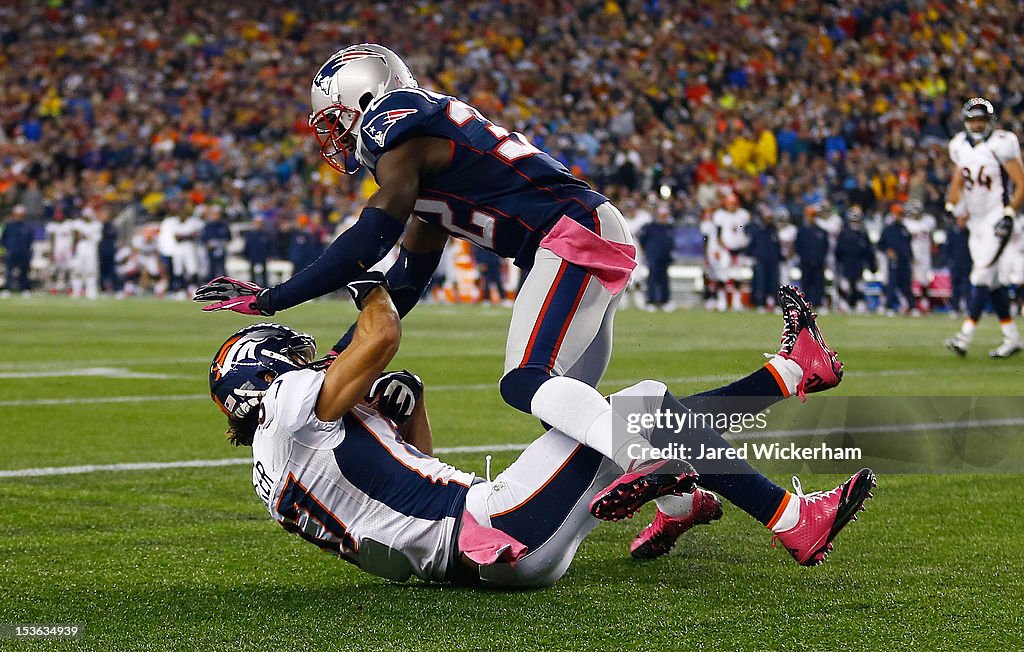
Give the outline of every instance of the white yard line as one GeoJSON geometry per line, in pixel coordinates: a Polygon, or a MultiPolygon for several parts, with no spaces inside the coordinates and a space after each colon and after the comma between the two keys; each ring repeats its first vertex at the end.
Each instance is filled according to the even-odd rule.
{"type": "Polygon", "coordinates": [[[76,377],[95,377],[125,379],[188,379],[192,376],[139,372],[135,372],[122,368],[96,367],[88,367],[90,368],[41,370],[33,371],[0,371],[0,379],[20,379],[43,378],[76,377]]]}
{"type": "Polygon", "coordinates": [[[948,421],[924,423],[916,423],[852,427],[830,426],[813,429],[798,429],[782,431],[758,431],[724,435],[726,439],[735,440],[768,439],[786,436],[791,437],[811,436],[816,435],[822,436],[842,434],[860,434],[903,433],[959,430],[966,430],[1020,426],[1024,426],[1024,418],[1006,418],[963,422],[948,421]]]}
{"type": "MultiPolygon", "coordinates": [[[[209,400],[209,394],[192,394],[188,395],[149,395],[86,397],[72,397],[45,399],[24,399],[0,401],[0,407],[21,407],[63,405],[83,405],[103,403],[131,403],[153,401],[209,400]]],[[[428,385],[428,391],[435,392],[480,391],[498,391],[498,379],[493,382],[481,383],[428,385]]],[[[717,375],[662,377],[657,379],[669,385],[677,383],[704,383],[708,384],[737,379],[735,374],[717,375]]],[[[934,373],[932,369],[903,369],[862,372],[863,376],[883,377],[927,375],[934,373]]],[[[639,381],[635,378],[629,379],[609,378],[601,381],[601,387],[605,389],[627,387],[639,381]]],[[[104,377],[119,378],[138,378],[183,379],[183,376],[170,376],[137,374],[139,375],[112,375],[104,377]]],[[[1020,374],[1020,369],[1008,367],[995,367],[985,373],[1007,373],[1020,374]]],[[[90,373],[53,373],[53,377],[78,375],[89,376],[103,376],[92,369],[90,373]]],[[[0,379],[11,378],[50,377],[41,374],[37,376],[19,375],[11,373],[0,373],[0,379]]]]}
{"type": "MultiPolygon", "coordinates": [[[[90,465],[59,467],[47,467],[0,471],[0,478],[54,476],[80,474],[108,471],[156,470],[179,468],[199,468],[243,465],[252,464],[252,458],[226,458],[210,460],[194,460],[158,463],[127,463],[103,465],[90,465]]],[[[520,451],[526,448],[528,444],[493,444],[491,445],[442,447],[435,449],[435,454],[441,455],[459,453],[480,453],[504,451],[520,451]]]]}
{"type": "Polygon", "coordinates": [[[0,407],[21,407],[67,405],[88,405],[108,403],[129,403],[159,401],[177,401],[210,400],[209,394],[191,394],[187,395],[155,395],[133,396],[89,397],[84,397],[44,399],[27,399],[0,401],[0,407]]]}
{"type": "MultiPolygon", "coordinates": [[[[34,468],[11,470],[0,470],[0,478],[55,476],[111,471],[156,470],[179,468],[199,468],[243,465],[252,464],[252,458],[227,458],[210,460],[193,460],[158,463],[131,463],[34,468]]],[[[827,432],[854,434],[893,432],[914,432],[936,430],[966,430],[982,428],[1018,426],[1024,425],[1024,418],[973,421],[964,423],[941,422],[910,424],[903,424],[899,426],[868,426],[838,429],[827,432]]],[[[434,454],[441,455],[463,453],[482,453],[525,450],[528,444],[485,444],[485,445],[441,447],[435,449],[434,454]]],[[[768,438],[784,436],[801,436],[828,434],[818,430],[804,430],[744,433],[726,436],[730,440],[742,440],[768,438]]]]}
{"type": "Polygon", "coordinates": [[[34,370],[51,368],[56,369],[63,369],[78,366],[110,366],[119,365],[123,366],[183,364],[202,363],[209,364],[210,358],[206,357],[178,358],[164,358],[155,357],[142,359],[92,360],[70,360],[66,359],[58,360],[32,361],[6,362],[0,363],[0,370],[34,370]]]}

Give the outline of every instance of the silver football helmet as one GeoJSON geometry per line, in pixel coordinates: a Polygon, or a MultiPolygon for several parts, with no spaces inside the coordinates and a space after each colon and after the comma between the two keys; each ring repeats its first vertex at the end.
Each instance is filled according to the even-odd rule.
{"type": "Polygon", "coordinates": [[[360,167],[358,159],[350,169],[347,158],[355,153],[358,132],[367,106],[375,99],[397,88],[414,88],[419,86],[404,61],[388,48],[374,44],[361,44],[345,48],[332,55],[321,67],[313,79],[311,89],[311,110],[309,124],[317,138],[322,156],[332,167],[345,174],[355,173],[360,167]]]}

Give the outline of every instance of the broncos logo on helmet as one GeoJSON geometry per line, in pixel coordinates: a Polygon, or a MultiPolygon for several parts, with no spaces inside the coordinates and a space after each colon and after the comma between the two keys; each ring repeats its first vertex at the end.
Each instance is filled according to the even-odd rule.
{"type": "Polygon", "coordinates": [[[308,366],[315,354],[315,340],[310,336],[280,325],[271,323],[260,323],[243,328],[227,339],[220,347],[211,364],[209,379],[211,395],[214,401],[227,416],[236,419],[243,419],[258,404],[274,379],[284,373],[308,366]]]}
{"type": "Polygon", "coordinates": [[[991,102],[984,98],[980,97],[976,97],[968,100],[964,105],[961,112],[962,118],[965,124],[965,131],[972,141],[977,142],[986,139],[992,132],[994,128],[995,116],[994,107],[991,102]],[[976,122],[983,118],[986,121],[983,129],[979,130],[972,129],[972,122],[976,122]]]}

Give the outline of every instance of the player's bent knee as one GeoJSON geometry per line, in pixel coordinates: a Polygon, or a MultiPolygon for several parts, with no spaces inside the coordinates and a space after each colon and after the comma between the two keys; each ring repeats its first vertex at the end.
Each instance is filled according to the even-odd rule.
{"type": "Polygon", "coordinates": [[[570,561],[558,556],[553,557],[549,556],[534,558],[527,556],[513,567],[506,564],[480,568],[480,576],[485,587],[514,590],[529,590],[546,588],[555,584],[567,571],[570,561]]]}
{"type": "Polygon", "coordinates": [[[504,401],[511,406],[527,414],[531,414],[531,403],[534,396],[541,385],[552,377],[547,369],[532,367],[523,367],[511,370],[504,375],[499,383],[500,393],[504,401]]]}

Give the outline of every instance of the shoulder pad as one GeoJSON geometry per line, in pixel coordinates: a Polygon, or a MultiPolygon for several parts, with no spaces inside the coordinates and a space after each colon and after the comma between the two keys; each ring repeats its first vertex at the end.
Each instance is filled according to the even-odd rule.
{"type": "Polygon", "coordinates": [[[441,102],[431,93],[417,89],[396,89],[374,100],[367,108],[366,114],[362,120],[360,136],[370,152],[378,154],[391,147],[410,132],[432,116],[441,107],[441,102]]]}

